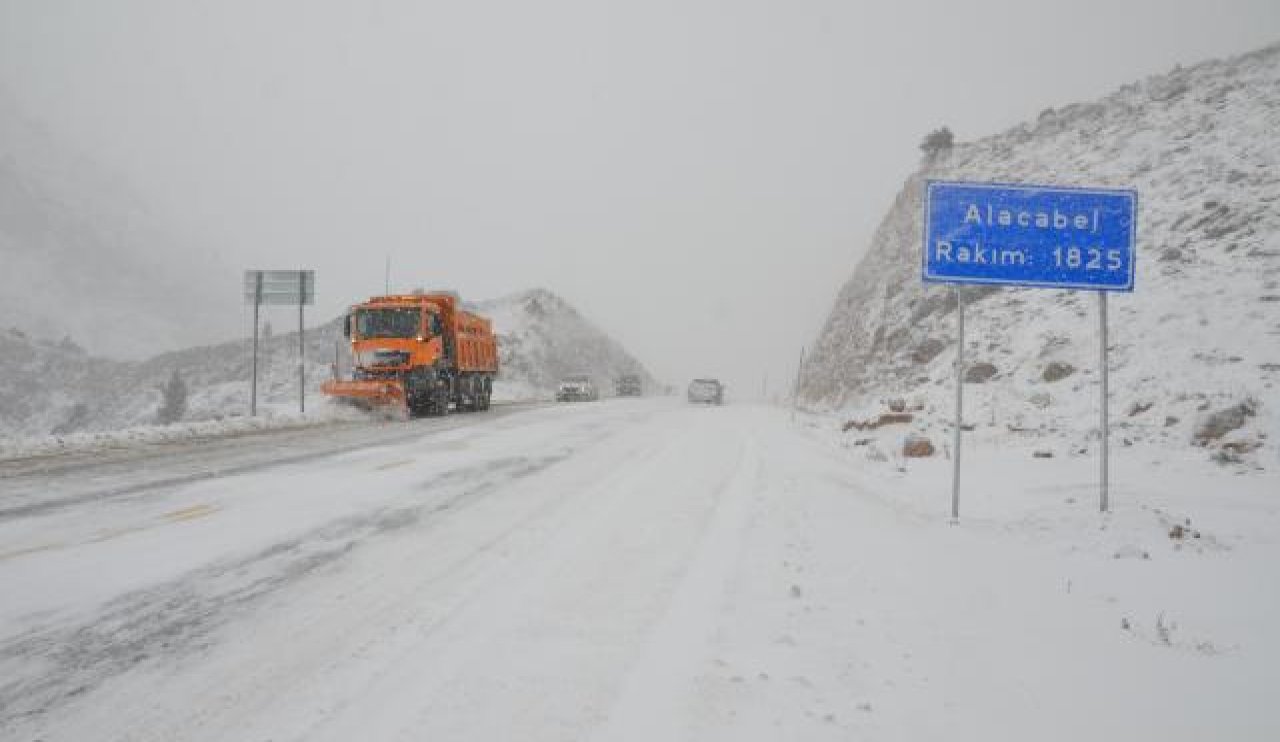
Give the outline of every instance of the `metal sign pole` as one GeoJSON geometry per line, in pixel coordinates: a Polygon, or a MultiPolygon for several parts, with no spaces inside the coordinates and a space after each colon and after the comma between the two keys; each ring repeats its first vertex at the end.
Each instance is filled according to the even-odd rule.
{"type": "Polygon", "coordinates": [[[798,403],[798,394],[805,355],[805,347],[802,345],[796,376],[793,385],[793,389],[791,409],[791,418],[794,422],[798,403]]]}
{"type": "Polygon", "coordinates": [[[957,301],[958,341],[955,367],[956,377],[955,418],[953,437],[953,476],[951,517],[953,522],[958,522],[959,510],[961,460],[961,439],[963,412],[964,332],[964,299],[961,287],[954,286],[957,301]]]}
{"type": "Polygon", "coordinates": [[[306,410],[305,317],[305,305],[314,301],[314,270],[246,270],[244,274],[244,295],[246,303],[252,303],[254,317],[252,371],[250,402],[250,415],[257,415],[258,387],[258,372],[260,348],[260,311],[262,306],[298,304],[298,357],[299,411],[304,415],[306,410]]]}
{"type": "Polygon", "coordinates": [[[1098,291],[1099,305],[1100,341],[1100,434],[1101,441],[1100,476],[1100,512],[1105,513],[1109,508],[1109,420],[1108,407],[1109,403],[1108,384],[1108,344],[1107,291],[1098,291]]]}
{"type": "Polygon", "coordinates": [[[299,404],[300,414],[305,414],[305,374],[304,355],[305,351],[304,328],[304,308],[306,300],[305,272],[300,271],[298,275],[299,291],[298,316],[299,322],[299,353],[298,362],[299,384],[299,404]]]}
{"type": "Polygon", "coordinates": [[[262,297],[262,287],[263,279],[262,272],[257,272],[255,279],[255,287],[253,321],[253,347],[251,393],[251,416],[256,416],[257,411],[258,350],[259,344],[259,313],[262,297]]]}

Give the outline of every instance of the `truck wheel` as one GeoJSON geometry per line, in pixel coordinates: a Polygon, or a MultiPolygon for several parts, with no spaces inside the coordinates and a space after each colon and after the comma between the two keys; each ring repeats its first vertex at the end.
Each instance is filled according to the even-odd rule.
{"type": "Polygon", "coordinates": [[[462,411],[473,412],[479,410],[479,390],[477,384],[474,379],[468,379],[462,389],[459,398],[460,402],[459,407],[462,411]]]}
{"type": "Polygon", "coordinates": [[[427,414],[434,416],[444,416],[448,414],[449,396],[447,387],[441,387],[432,391],[427,406],[428,410],[427,414]]]}

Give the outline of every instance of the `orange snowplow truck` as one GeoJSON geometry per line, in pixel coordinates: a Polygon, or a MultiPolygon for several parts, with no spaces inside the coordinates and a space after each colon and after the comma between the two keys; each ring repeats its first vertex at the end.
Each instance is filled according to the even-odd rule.
{"type": "Polygon", "coordinates": [[[461,310],[458,296],[450,293],[426,293],[375,297],[351,308],[344,322],[344,335],[348,338],[352,355],[352,379],[325,382],[321,391],[330,396],[368,405],[402,406],[411,415],[447,415],[451,405],[460,412],[489,409],[493,380],[498,368],[497,346],[489,319],[461,310]]]}

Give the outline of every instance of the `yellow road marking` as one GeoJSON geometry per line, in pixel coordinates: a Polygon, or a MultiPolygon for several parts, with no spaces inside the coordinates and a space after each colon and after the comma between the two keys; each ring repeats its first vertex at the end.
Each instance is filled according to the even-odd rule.
{"type": "Polygon", "coordinates": [[[0,561],[18,557],[23,555],[61,548],[67,544],[61,543],[48,543],[30,547],[22,548],[12,551],[0,553],[0,561]]]}
{"type": "Polygon", "coordinates": [[[136,525],[132,526],[119,527],[102,531],[93,537],[88,539],[85,543],[99,543],[113,539],[118,537],[151,529],[155,525],[136,525]]]}
{"type": "MultiPolygon", "coordinates": [[[[47,543],[0,553],[0,562],[29,554],[61,549],[76,545],[101,543],[123,536],[156,528],[160,524],[150,523],[146,524],[117,527],[103,530],[87,538],[79,544],[60,542],[47,543]]],[[[199,504],[163,514],[160,518],[168,522],[179,522],[192,520],[210,515],[218,511],[218,507],[206,504],[199,504]]]]}
{"type": "Polygon", "coordinates": [[[200,504],[174,511],[164,514],[163,518],[174,522],[191,520],[209,515],[217,511],[218,508],[207,504],[200,504]]]}
{"type": "Polygon", "coordinates": [[[379,465],[376,469],[380,471],[386,470],[414,463],[414,459],[408,459],[404,460],[396,461],[379,465]]]}

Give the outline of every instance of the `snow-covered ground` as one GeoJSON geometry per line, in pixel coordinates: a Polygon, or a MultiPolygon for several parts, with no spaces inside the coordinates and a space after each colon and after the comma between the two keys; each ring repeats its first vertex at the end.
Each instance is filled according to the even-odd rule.
{"type": "Polygon", "coordinates": [[[174,484],[128,489],[115,468],[49,477],[46,498],[65,486],[82,490],[59,506],[11,511],[0,522],[0,739],[271,740],[432,739],[617,740],[1057,739],[1270,740],[1280,734],[1271,696],[1280,677],[1279,482],[1270,474],[1209,467],[1133,448],[1117,452],[1112,515],[1095,513],[1091,458],[1032,459],[1029,452],[975,441],[966,451],[967,475],[961,523],[948,523],[948,461],[874,461],[865,451],[890,451],[896,434],[883,427],[864,445],[834,430],[834,420],[751,406],[691,407],[663,398],[532,408],[430,421],[340,452],[181,483],[192,461],[144,459],[135,467],[174,484]]]}
{"type": "MultiPolygon", "coordinates": [[[[69,339],[54,342],[11,328],[0,330],[0,457],[6,449],[56,448],[88,438],[182,436],[191,427],[245,429],[261,424],[243,419],[249,411],[252,342],[244,340],[167,352],[144,361],[122,362],[89,355],[69,339]],[[167,431],[155,424],[164,399],[163,388],[176,373],[188,388],[181,426],[167,431]]],[[[474,308],[493,320],[501,359],[494,397],[502,402],[552,399],[557,380],[570,373],[591,374],[606,393],[611,393],[616,376],[637,372],[650,390],[658,387],[646,370],[625,348],[551,291],[535,289],[480,303],[474,308]]],[[[278,425],[296,417],[298,406],[298,334],[263,332],[259,362],[258,408],[278,425]]],[[[308,419],[333,416],[318,388],[332,376],[334,364],[345,367],[349,354],[338,319],[307,330],[305,355],[308,419]]]]}
{"type": "Polygon", "coordinates": [[[129,447],[141,444],[164,444],[176,441],[201,440],[264,431],[316,426],[344,422],[360,422],[373,419],[374,415],[349,406],[322,400],[312,402],[312,409],[305,414],[275,406],[263,409],[263,414],[257,417],[240,416],[220,419],[185,422],[163,425],[146,425],[96,432],[87,431],[39,437],[0,437],[0,462],[16,458],[129,447]]]}

